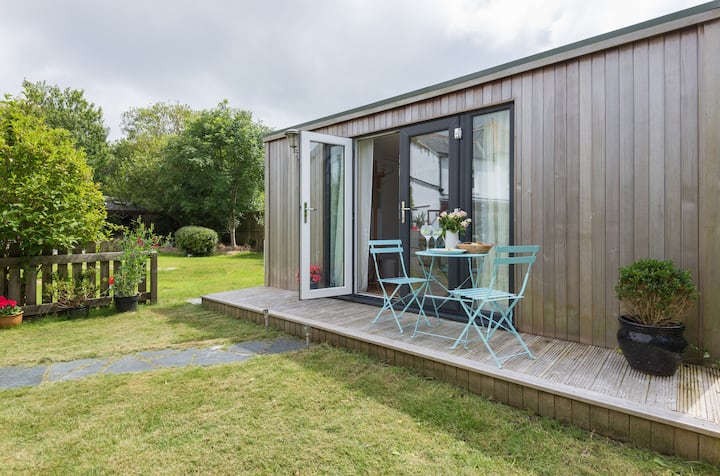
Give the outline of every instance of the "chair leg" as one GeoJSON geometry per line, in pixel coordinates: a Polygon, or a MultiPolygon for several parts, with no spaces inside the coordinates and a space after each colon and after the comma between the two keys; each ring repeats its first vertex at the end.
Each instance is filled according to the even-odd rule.
{"type": "Polygon", "coordinates": [[[480,303],[475,309],[472,305],[468,306],[464,301],[460,301],[468,317],[468,322],[450,349],[455,349],[462,341],[465,350],[469,341],[469,333],[472,326],[475,329],[480,339],[499,368],[502,368],[502,363],[506,360],[513,357],[526,354],[532,359],[536,359],[512,324],[511,320],[512,314],[512,306],[507,310],[503,310],[497,302],[493,301],[493,306],[486,333],[477,325],[477,318],[482,319],[482,312],[485,302],[480,303]],[[495,331],[503,324],[511,334],[515,337],[522,347],[523,352],[500,357],[494,352],[489,343],[490,338],[494,335],[495,331]],[[496,313],[500,315],[499,319],[494,318],[496,313]]]}
{"type": "Polygon", "coordinates": [[[512,334],[517,340],[520,344],[524,352],[516,354],[512,356],[526,354],[532,359],[536,361],[536,357],[532,353],[520,335],[517,331],[512,322],[513,310],[513,306],[509,307],[504,313],[496,302],[496,307],[498,307],[498,312],[500,312],[501,316],[497,323],[493,332],[499,327],[504,324],[506,330],[512,334]]]}
{"type": "Polygon", "coordinates": [[[376,323],[379,319],[385,310],[389,310],[393,316],[399,329],[400,333],[405,333],[400,322],[400,318],[409,308],[414,302],[418,304],[419,310],[418,320],[422,316],[429,325],[429,322],[423,308],[419,298],[419,294],[423,287],[421,286],[415,290],[410,284],[406,284],[410,289],[410,294],[394,301],[396,295],[400,290],[402,286],[397,286],[392,293],[384,298],[383,306],[371,323],[376,323]],[[398,312],[395,309],[395,304],[399,302],[404,305],[403,309],[398,312]]]}

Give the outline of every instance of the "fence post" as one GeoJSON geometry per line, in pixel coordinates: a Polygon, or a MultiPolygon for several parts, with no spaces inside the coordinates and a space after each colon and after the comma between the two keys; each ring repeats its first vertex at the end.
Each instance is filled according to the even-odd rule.
{"type": "Polygon", "coordinates": [[[157,252],[151,252],[150,263],[150,303],[152,304],[157,304],[158,296],[158,256],[157,252]]]}

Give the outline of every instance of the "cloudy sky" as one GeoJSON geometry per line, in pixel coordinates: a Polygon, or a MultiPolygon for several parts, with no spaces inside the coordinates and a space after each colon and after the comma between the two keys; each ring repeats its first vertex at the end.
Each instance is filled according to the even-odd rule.
{"type": "Polygon", "coordinates": [[[23,79],[84,90],[86,98],[102,108],[111,139],[120,138],[120,114],[128,109],[163,102],[188,104],[194,109],[210,108],[227,98],[231,106],[252,111],[256,119],[276,130],[418,89],[543,51],[704,3],[690,0],[227,0],[0,0],[0,93],[18,95],[23,79]]]}

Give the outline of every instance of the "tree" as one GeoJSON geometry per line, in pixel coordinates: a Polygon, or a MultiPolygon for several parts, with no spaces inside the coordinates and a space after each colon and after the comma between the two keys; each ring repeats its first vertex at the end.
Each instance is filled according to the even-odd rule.
{"type": "Polygon", "coordinates": [[[166,137],[177,134],[183,130],[186,122],[191,115],[192,111],[189,106],[178,104],[167,104],[162,102],[158,102],[146,108],[134,108],[127,111],[122,114],[121,129],[127,138],[131,140],[141,136],[160,137],[166,137]]]}
{"type": "Polygon", "coordinates": [[[43,81],[34,83],[24,80],[22,94],[28,104],[37,110],[38,114],[44,117],[47,125],[52,128],[61,128],[68,131],[76,147],[85,151],[88,163],[93,167],[96,180],[101,181],[106,177],[105,171],[108,154],[108,145],[107,141],[108,129],[104,126],[102,109],[87,101],[84,97],[84,91],[67,88],[63,90],[56,86],[50,86],[43,81]]]}
{"type": "Polygon", "coordinates": [[[102,239],[106,216],[104,200],[97,184],[93,182],[92,169],[88,166],[84,151],[76,149],[70,133],[64,129],[52,128],[33,109],[33,105],[23,100],[7,98],[0,102],[0,249],[4,251],[14,243],[25,255],[36,255],[46,248],[68,248],[84,242],[102,239]]]}
{"type": "Polygon", "coordinates": [[[181,218],[183,223],[208,227],[229,232],[231,246],[236,246],[235,232],[239,220],[244,213],[260,210],[262,206],[264,159],[262,137],[269,129],[253,121],[251,112],[230,108],[224,100],[216,108],[197,112],[176,137],[171,138],[165,150],[165,159],[162,169],[161,182],[165,195],[165,208],[167,212],[181,218]]]}
{"type": "Polygon", "coordinates": [[[163,151],[169,139],[181,131],[192,112],[188,106],[179,104],[173,105],[157,103],[147,108],[135,108],[123,113],[121,127],[126,136],[112,145],[107,167],[108,175],[103,187],[107,194],[117,199],[129,201],[152,211],[162,211],[162,198],[156,185],[159,179],[160,168],[163,158],[163,151]]]}

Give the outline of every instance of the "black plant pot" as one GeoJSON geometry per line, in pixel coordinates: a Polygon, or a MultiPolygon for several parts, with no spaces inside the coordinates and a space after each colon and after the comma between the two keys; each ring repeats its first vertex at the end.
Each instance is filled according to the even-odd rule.
{"type": "Polygon", "coordinates": [[[617,333],[617,340],[624,356],[631,367],[645,373],[661,376],[673,376],[682,361],[682,358],[688,344],[683,335],[685,324],[669,326],[650,326],[636,323],[623,316],[618,318],[620,326],[617,333]]]}
{"type": "Polygon", "coordinates": [[[139,294],[133,296],[115,296],[113,299],[115,307],[118,312],[123,312],[136,311],[137,309],[139,298],[139,294]]]}
{"type": "Polygon", "coordinates": [[[84,305],[78,307],[67,309],[67,316],[70,318],[88,317],[89,315],[90,305],[84,305]]]}

